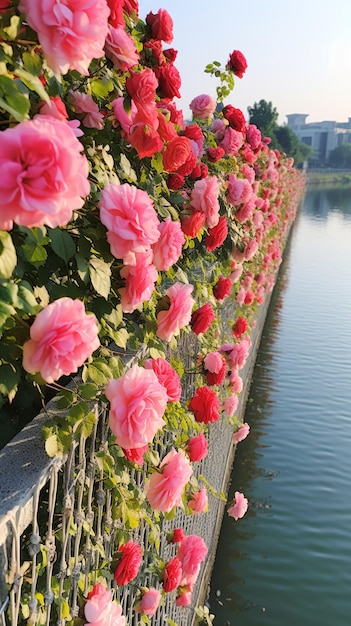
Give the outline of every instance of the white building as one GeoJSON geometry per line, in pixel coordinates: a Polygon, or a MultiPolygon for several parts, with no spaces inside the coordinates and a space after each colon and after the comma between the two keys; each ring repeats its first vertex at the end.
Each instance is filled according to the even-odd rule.
{"type": "Polygon", "coordinates": [[[287,115],[288,121],[287,126],[297,135],[298,139],[312,148],[313,152],[309,160],[311,164],[322,166],[328,162],[329,155],[332,150],[346,142],[351,143],[351,117],[348,118],[348,122],[342,123],[331,121],[326,121],[310,123],[306,123],[307,114],[292,114],[287,115]]]}

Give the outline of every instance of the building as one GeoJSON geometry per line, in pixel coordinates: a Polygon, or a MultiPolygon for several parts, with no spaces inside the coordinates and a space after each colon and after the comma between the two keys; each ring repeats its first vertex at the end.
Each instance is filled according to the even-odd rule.
{"type": "Polygon", "coordinates": [[[331,121],[324,121],[320,122],[306,123],[307,114],[291,114],[287,116],[288,121],[287,126],[297,135],[298,139],[312,148],[313,152],[309,160],[310,165],[319,166],[323,166],[327,164],[330,152],[344,143],[347,142],[351,143],[351,117],[348,118],[348,122],[342,123],[331,121]]]}

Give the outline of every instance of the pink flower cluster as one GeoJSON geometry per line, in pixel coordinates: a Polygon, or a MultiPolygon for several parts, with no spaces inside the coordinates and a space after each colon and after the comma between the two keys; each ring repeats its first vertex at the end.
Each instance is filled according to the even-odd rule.
{"type": "Polygon", "coordinates": [[[30,339],[23,345],[23,366],[25,370],[32,373],[39,372],[44,380],[48,383],[52,383],[64,375],[69,375],[76,372],[85,361],[100,345],[97,322],[95,315],[86,313],[83,302],[66,297],[52,302],[37,315],[30,329],[30,339]]]}
{"type": "Polygon", "coordinates": [[[125,280],[125,286],[120,288],[122,310],[127,313],[133,312],[141,303],[150,299],[158,276],[157,270],[167,270],[180,258],[184,237],[179,222],[173,221],[169,218],[160,223],[151,198],[146,192],[129,183],[119,184],[112,183],[105,186],[99,204],[101,222],[107,227],[107,239],[110,245],[111,253],[118,259],[123,259],[124,266],[120,272],[121,277],[125,280]]]}
{"type": "Polygon", "coordinates": [[[88,179],[88,161],[82,153],[83,147],[78,140],[69,124],[51,116],[37,115],[34,119],[22,122],[16,126],[7,129],[1,133],[0,170],[0,229],[10,230],[14,224],[30,227],[45,225],[52,227],[65,226],[72,217],[73,211],[81,208],[90,190],[88,179]]]}

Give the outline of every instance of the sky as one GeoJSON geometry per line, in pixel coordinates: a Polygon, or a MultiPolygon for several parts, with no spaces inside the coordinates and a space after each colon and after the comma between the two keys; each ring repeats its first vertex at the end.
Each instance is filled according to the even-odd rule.
{"type": "Polygon", "coordinates": [[[144,20],[149,11],[156,13],[159,8],[167,9],[173,20],[174,41],[169,46],[179,51],[175,64],[182,77],[181,99],[177,100],[178,108],[182,109],[187,120],[192,116],[188,105],[196,95],[206,93],[215,98],[216,94],[217,79],[203,73],[207,64],[216,60],[224,67],[232,50],[240,50],[247,58],[248,68],[242,79],[235,78],[235,89],[225,102],[241,109],[248,120],[247,108],[262,99],[272,103],[279,113],[278,124],[286,124],[286,114],[299,113],[308,114],[307,122],[330,120],[346,122],[351,115],[351,0],[226,0],[139,0],[139,17],[144,20]]]}

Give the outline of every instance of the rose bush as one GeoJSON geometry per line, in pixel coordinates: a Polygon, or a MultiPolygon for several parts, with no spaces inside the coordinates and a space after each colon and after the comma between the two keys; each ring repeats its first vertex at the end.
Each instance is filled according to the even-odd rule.
{"type": "MultiPolygon", "coordinates": [[[[242,112],[229,103],[219,113],[217,104],[229,96],[236,76],[242,78],[248,65],[242,52],[233,50],[224,70],[217,61],[204,70],[220,79],[216,98],[206,94],[194,95],[190,106],[194,119],[188,125],[177,105],[182,81],[175,64],[178,51],[164,46],[173,40],[173,20],[164,8],[141,19],[137,0],[64,0],[25,0],[1,3],[0,86],[0,407],[10,421],[25,413],[29,419],[54,390],[58,395],[59,408],[67,412],[65,419],[55,413],[42,430],[47,454],[63,458],[73,452],[80,441],[91,438],[97,444],[83,487],[93,498],[80,529],[94,553],[94,570],[87,572],[83,566],[74,579],[78,616],[66,612],[73,594],[66,579],[60,592],[56,587],[51,609],[41,603],[31,616],[29,578],[24,581],[23,620],[46,623],[50,609],[54,620],[61,620],[64,607],[67,623],[126,624],[120,608],[101,581],[128,586],[136,610],[153,617],[166,593],[174,592],[176,607],[191,605],[193,587],[208,550],[203,539],[176,528],[168,540],[179,545],[177,555],[166,562],[159,554],[164,517],[170,521],[179,505],[189,514],[205,511],[214,492],[202,484],[195,465],[206,458],[211,424],[223,418],[233,427],[233,443],[243,440],[249,429],[234,416],[243,382],[238,373],[249,356],[251,331],[259,305],[272,290],[285,239],[303,189],[303,179],[290,160],[272,149],[256,127],[248,125],[242,112]],[[98,404],[107,408],[109,429],[101,427],[91,406],[98,404]],[[177,343],[189,340],[190,372],[179,357],[177,343]],[[222,327],[221,308],[230,304],[233,310],[228,337],[222,327]],[[148,528],[146,554],[133,539],[139,527],[148,528]],[[109,512],[95,535],[89,520],[101,520],[102,501],[109,503],[109,512]],[[103,544],[108,525],[113,531],[107,557],[103,544]],[[191,376],[191,392],[187,391],[187,376],[191,376]],[[66,390],[63,385],[78,372],[66,390]]],[[[238,495],[230,511],[235,517],[242,517],[246,501],[238,495]]],[[[39,599],[47,594],[40,562],[38,573],[39,599]]],[[[60,523],[54,532],[60,541],[60,523]]]]}

